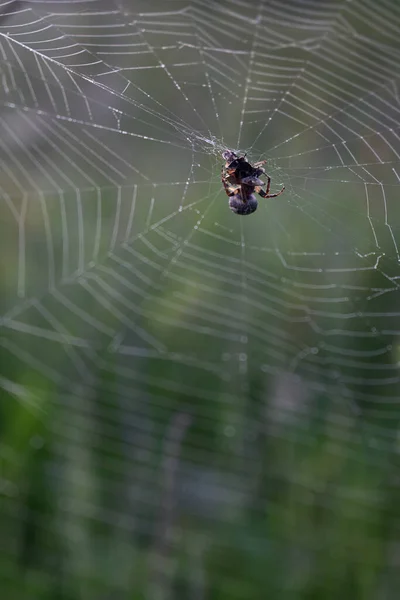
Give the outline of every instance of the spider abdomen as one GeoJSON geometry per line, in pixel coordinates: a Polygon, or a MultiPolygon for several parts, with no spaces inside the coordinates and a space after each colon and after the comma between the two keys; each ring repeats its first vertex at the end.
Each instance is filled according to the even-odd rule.
{"type": "Polygon", "coordinates": [[[246,215],[253,213],[258,207],[258,202],[254,194],[251,192],[245,201],[238,195],[234,195],[229,198],[229,207],[235,214],[246,215]]]}

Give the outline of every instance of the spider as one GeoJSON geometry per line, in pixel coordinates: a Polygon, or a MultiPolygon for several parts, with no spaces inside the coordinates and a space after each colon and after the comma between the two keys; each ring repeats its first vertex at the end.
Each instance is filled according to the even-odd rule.
{"type": "Polygon", "coordinates": [[[221,177],[224,188],[229,198],[229,207],[235,214],[246,215],[253,213],[258,208],[258,202],[255,196],[254,191],[264,198],[273,198],[278,196],[284,191],[285,187],[275,194],[270,194],[270,188],[271,178],[267,175],[267,184],[260,179],[259,176],[265,174],[265,169],[261,166],[267,162],[265,160],[257,162],[252,165],[246,159],[246,154],[239,156],[234,152],[230,150],[226,150],[221,154],[226,161],[222,168],[221,177]],[[261,189],[263,185],[267,185],[266,190],[261,189]]]}

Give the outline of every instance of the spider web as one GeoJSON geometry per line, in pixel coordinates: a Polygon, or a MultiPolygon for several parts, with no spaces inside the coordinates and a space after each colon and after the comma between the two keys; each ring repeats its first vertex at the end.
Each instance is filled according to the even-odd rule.
{"type": "MultiPolygon", "coordinates": [[[[88,540],[82,532],[91,519],[139,535],[154,534],[154,554],[162,556],[177,518],[173,505],[196,517],[225,521],[269,494],[262,490],[265,438],[307,450],[315,441],[312,426],[324,434],[326,456],[381,467],[396,457],[399,412],[400,158],[399,44],[400,9],[394,2],[348,1],[339,2],[253,0],[136,2],[103,0],[43,2],[0,2],[1,93],[1,343],[0,381],[4,404],[43,423],[42,435],[28,427],[27,440],[40,450],[51,431],[52,448],[45,462],[66,524],[54,519],[68,541],[88,540]],[[276,200],[261,200],[256,214],[244,219],[231,213],[220,181],[221,152],[228,148],[247,153],[251,161],[266,159],[273,192],[285,184],[285,193],[276,200]],[[154,532],[155,514],[162,526],[154,532]]],[[[27,499],[12,481],[14,442],[5,435],[3,447],[3,491],[10,497],[7,512],[11,524],[20,516],[27,499]]],[[[289,469],[273,473],[277,480],[311,489],[315,483],[289,469]]],[[[371,488],[362,501],[375,510],[379,501],[371,488]]],[[[79,559],[70,554],[69,569],[78,569],[79,559]]],[[[341,499],[347,492],[338,486],[330,493],[341,499]]]]}

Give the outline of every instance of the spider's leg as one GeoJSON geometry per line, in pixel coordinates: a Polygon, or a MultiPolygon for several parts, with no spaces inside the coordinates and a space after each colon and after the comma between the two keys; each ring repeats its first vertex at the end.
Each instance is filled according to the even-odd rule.
{"type": "Polygon", "coordinates": [[[268,175],[266,175],[267,179],[267,187],[265,191],[266,195],[268,195],[270,191],[271,179],[268,175]]]}
{"type": "Polygon", "coordinates": [[[265,160],[261,160],[263,161],[259,161],[253,164],[253,167],[258,168],[256,167],[261,167],[261,165],[266,164],[267,161],[265,160]]]}
{"type": "Polygon", "coordinates": [[[255,190],[261,197],[266,198],[273,198],[278,196],[283,193],[283,192],[285,189],[284,185],[281,190],[279,192],[272,194],[267,193],[269,190],[269,186],[267,187],[267,191],[265,191],[260,187],[256,186],[255,190]]]}
{"type": "Polygon", "coordinates": [[[224,177],[223,175],[221,178],[225,191],[228,196],[232,196],[235,195],[236,192],[236,188],[232,186],[229,185],[229,184],[224,177]]]}
{"type": "Polygon", "coordinates": [[[235,170],[226,168],[223,167],[221,171],[221,179],[229,184],[235,186],[233,185],[237,184],[237,180],[234,174],[235,174],[235,170]]]}
{"type": "MultiPolygon", "coordinates": [[[[270,191],[271,179],[268,175],[264,175],[267,177],[267,187],[265,191],[261,189],[262,187],[259,182],[256,182],[255,180],[255,191],[260,194],[260,190],[266,195],[262,197],[268,196],[270,191]]],[[[264,185],[265,185],[265,183],[261,184],[264,185]]]]}

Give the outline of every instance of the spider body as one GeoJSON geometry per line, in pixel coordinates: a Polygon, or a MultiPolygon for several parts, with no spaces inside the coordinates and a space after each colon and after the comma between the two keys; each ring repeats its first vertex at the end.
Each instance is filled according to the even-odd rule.
{"type": "Polygon", "coordinates": [[[271,198],[279,196],[284,190],[284,186],[278,193],[272,194],[269,193],[271,180],[269,176],[265,175],[267,178],[267,183],[263,182],[259,177],[265,173],[265,169],[261,165],[265,164],[266,160],[251,164],[246,159],[246,154],[240,157],[234,152],[230,150],[226,150],[221,154],[226,161],[222,168],[221,177],[224,188],[229,198],[229,205],[232,211],[237,214],[244,215],[253,213],[258,207],[258,202],[255,196],[255,192],[264,198],[271,198]],[[266,191],[261,188],[265,185],[267,185],[266,191]]]}

